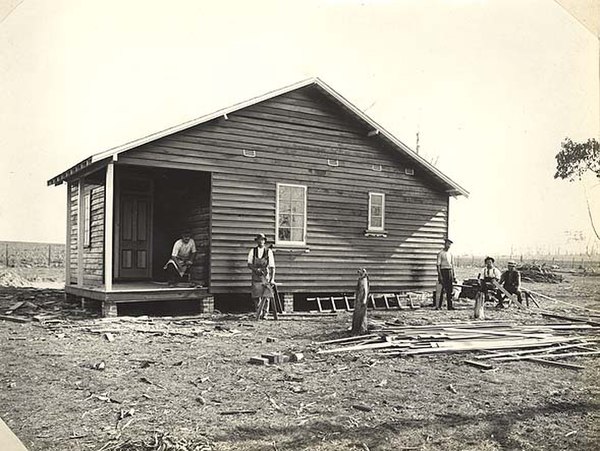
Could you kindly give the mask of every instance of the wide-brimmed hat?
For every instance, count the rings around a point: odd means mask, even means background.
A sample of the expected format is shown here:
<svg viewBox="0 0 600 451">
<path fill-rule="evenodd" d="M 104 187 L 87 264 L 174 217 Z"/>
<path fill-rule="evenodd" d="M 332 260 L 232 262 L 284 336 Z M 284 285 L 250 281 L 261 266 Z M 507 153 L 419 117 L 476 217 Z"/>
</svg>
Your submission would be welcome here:
<svg viewBox="0 0 600 451">
<path fill-rule="evenodd" d="M 262 233 L 259 233 L 255 236 L 254 241 L 260 241 L 258 240 L 265 239 L 263 240 L 267 241 L 267 239 L 266 235 Z"/>
<path fill-rule="evenodd" d="M 508 261 L 508 266 L 516 266 L 516 262 L 511 260 L 512 261 Z"/>
<path fill-rule="evenodd" d="M 491 260 L 492 263 L 495 263 L 495 259 L 493 257 L 487 256 L 484 260 L 484 262 L 488 262 L 486 261 Z"/>
</svg>

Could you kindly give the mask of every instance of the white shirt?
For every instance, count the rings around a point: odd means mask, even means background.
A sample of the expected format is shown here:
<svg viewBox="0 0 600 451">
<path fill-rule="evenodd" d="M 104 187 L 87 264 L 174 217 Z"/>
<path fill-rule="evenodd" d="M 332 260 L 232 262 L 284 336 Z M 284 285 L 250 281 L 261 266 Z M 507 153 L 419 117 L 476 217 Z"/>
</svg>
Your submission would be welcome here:
<svg viewBox="0 0 600 451">
<path fill-rule="evenodd" d="M 184 260 L 188 260 L 190 258 L 191 254 L 196 253 L 196 248 L 194 240 L 190 238 L 190 240 L 186 243 L 183 242 L 183 238 L 176 241 L 173 247 L 172 253 L 171 255 L 179 258 Z"/>
<path fill-rule="evenodd" d="M 447 251 L 443 250 L 438 253 L 437 258 L 437 266 L 439 266 L 441 270 L 442 269 L 452 269 L 453 267 L 453 257 L 450 251 Z"/>
<path fill-rule="evenodd" d="M 274 256 L 272 250 L 268 248 L 264 247 L 262 248 L 258 248 L 258 255 L 259 259 L 264 257 L 264 252 L 267 251 L 268 253 L 268 266 L 274 268 L 275 266 Z M 248 260 L 248 264 L 252 264 L 253 263 L 254 255 L 254 251 L 255 247 L 249 250 L 247 262 Z"/>
<path fill-rule="evenodd" d="M 482 273 L 482 277 L 486 278 L 486 277 L 495 279 L 499 280 L 501 276 L 501 272 L 498 268 L 494 267 L 490 268 L 484 267 Z"/>
</svg>

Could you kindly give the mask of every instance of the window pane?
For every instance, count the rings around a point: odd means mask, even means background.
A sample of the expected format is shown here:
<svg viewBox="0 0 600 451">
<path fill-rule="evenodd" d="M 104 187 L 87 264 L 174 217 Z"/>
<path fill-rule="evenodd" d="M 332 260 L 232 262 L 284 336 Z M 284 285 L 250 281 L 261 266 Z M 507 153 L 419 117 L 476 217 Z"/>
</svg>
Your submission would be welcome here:
<svg viewBox="0 0 600 451">
<path fill-rule="evenodd" d="M 302 201 L 292 201 L 291 208 L 292 213 L 299 213 L 303 214 L 304 212 L 304 202 Z"/>
<path fill-rule="evenodd" d="M 292 201 L 301 201 L 303 204 L 304 198 L 304 188 L 302 187 L 291 187 L 291 197 Z"/>
<path fill-rule="evenodd" d="M 292 228 L 291 231 L 291 241 L 298 241 L 300 242 L 304 240 L 303 233 L 303 229 L 301 228 Z"/>
<path fill-rule="evenodd" d="M 279 240 L 286 241 L 290 241 L 290 229 L 288 228 L 279 228 L 279 232 L 278 236 Z"/>
<path fill-rule="evenodd" d="M 292 224 L 290 224 L 294 227 L 298 227 L 303 228 L 304 224 L 304 216 L 302 215 L 292 215 Z"/>
<path fill-rule="evenodd" d="M 279 185 L 279 194 L 280 202 L 285 201 L 289 201 L 291 196 L 291 187 L 283 185 Z"/>
<path fill-rule="evenodd" d="M 376 228 L 381 228 L 382 226 L 382 221 L 381 217 L 372 217 L 371 226 L 371 227 Z"/>
<path fill-rule="evenodd" d="M 289 227 L 290 225 L 290 215 L 288 214 L 280 214 L 279 217 L 279 227 Z"/>
<path fill-rule="evenodd" d="M 291 209 L 291 201 L 288 199 L 280 199 L 279 208 L 280 212 L 289 212 Z"/>
<path fill-rule="evenodd" d="M 371 204 L 374 206 L 381 206 L 382 204 L 382 196 L 380 195 L 372 195 L 371 198 Z"/>
</svg>

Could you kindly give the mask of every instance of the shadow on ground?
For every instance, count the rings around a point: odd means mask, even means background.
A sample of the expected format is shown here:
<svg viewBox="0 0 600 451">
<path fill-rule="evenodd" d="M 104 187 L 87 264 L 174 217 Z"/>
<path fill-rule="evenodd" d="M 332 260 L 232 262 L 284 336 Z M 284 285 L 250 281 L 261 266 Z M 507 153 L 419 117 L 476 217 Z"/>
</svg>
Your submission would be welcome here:
<svg viewBox="0 0 600 451">
<path fill-rule="evenodd" d="M 503 449 L 523 449 L 523 443 L 515 438 L 514 429 L 515 425 L 550 414 L 563 413 L 567 415 L 587 415 L 600 412 L 600 404 L 596 402 L 574 403 L 564 402 L 550 403 L 542 407 L 525 407 L 501 413 L 494 412 L 482 415 L 435 414 L 435 419 L 428 420 L 414 419 L 399 419 L 383 421 L 372 426 L 353 427 L 351 422 L 339 423 L 333 421 L 317 421 L 300 426 L 272 427 L 268 428 L 244 426 L 225 431 L 219 436 L 212 438 L 217 442 L 227 442 L 234 438 L 236 443 L 263 441 L 272 442 L 278 438 L 277 449 L 314 449 L 325 440 L 335 437 L 360 445 L 365 442 L 370 450 L 391 449 L 390 444 L 400 434 L 406 437 L 418 437 L 423 441 L 430 440 L 434 446 L 437 440 L 433 437 L 427 437 L 426 431 L 439 430 L 438 437 L 454 436 L 458 443 L 467 443 L 470 439 L 474 444 L 489 438 Z M 597 449 L 600 444 L 599 436 L 579 431 L 578 449 Z M 480 431 L 480 437 L 461 437 L 460 432 L 456 430 L 469 425 L 476 426 Z M 548 447 L 543 449 L 565 449 L 566 443 L 548 442 Z M 567 443 L 570 449 L 575 443 L 571 440 Z M 337 417 L 341 420 L 349 417 Z M 594 420 L 590 417 L 590 426 Z"/>
</svg>

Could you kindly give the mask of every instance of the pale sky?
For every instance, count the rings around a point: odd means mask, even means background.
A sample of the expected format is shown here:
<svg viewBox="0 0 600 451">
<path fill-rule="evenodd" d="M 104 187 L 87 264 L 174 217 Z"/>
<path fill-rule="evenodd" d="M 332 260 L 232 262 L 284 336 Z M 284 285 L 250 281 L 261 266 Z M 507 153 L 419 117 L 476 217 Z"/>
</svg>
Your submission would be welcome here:
<svg viewBox="0 0 600 451">
<path fill-rule="evenodd" d="M 542 250 L 553 252 L 593 242 L 581 185 L 554 180 L 555 155 L 566 135 L 578 141 L 600 136 L 599 39 L 552 0 L 425 0 L 173 1 L 132 1 L 10 0 L 17 7 L 0 24 L 0 164 L 0 240 L 65 242 L 66 187 L 46 187 L 46 181 L 87 156 L 309 77 L 318 76 L 413 149 L 418 130 L 422 155 L 471 193 L 470 198 L 451 201 L 450 233 L 456 253 L 488 254 Z M 600 188 L 589 192 L 600 223 Z M 583 233 L 584 241 L 567 242 L 566 231 Z"/>
</svg>

